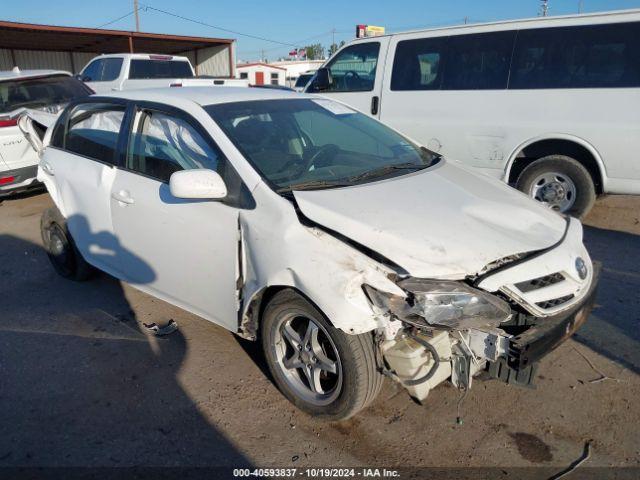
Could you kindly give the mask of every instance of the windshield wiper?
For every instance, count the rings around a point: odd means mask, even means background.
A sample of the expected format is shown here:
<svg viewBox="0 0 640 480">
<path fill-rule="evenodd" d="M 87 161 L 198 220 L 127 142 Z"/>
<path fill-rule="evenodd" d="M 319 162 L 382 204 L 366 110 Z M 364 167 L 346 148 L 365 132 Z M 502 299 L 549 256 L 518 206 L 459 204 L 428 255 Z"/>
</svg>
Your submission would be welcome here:
<svg viewBox="0 0 640 480">
<path fill-rule="evenodd" d="M 277 189 L 276 191 L 277 193 L 290 192 L 294 190 L 308 190 L 329 188 L 334 187 L 338 187 L 351 186 L 351 183 L 346 183 L 343 181 L 335 181 L 337 182 L 318 180 L 313 181 L 309 181 L 291 185 Z"/>
<path fill-rule="evenodd" d="M 404 164 L 394 164 L 388 165 L 356 175 L 348 178 L 350 182 L 366 179 L 380 177 L 392 172 L 395 170 L 420 170 L 426 168 L 430 166 L 429 164 L 424 164 L 406 163 Z"/>
</svg>

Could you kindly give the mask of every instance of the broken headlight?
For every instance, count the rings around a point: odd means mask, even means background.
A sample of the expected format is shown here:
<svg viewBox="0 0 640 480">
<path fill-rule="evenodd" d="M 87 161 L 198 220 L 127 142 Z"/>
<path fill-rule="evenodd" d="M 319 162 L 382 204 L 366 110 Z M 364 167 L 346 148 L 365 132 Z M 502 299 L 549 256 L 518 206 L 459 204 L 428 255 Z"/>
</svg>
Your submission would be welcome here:
<svg viewBox="0 0 640 480">
<path fill-rule="evenodd" d="M 486 292 L 471 287 L 463 283 L 454 281 L 417 279 L 409 278 L 399 282 L 398 285 L 408 293 L 406 298 L 380 291 L 368 285 L 362 286 L 373 304 L 379 308 L 389 312 L 405 322 L 419 326 L 435 325 L 455 329 L 496 327 L 511 316 L 511 310 L 508 304 L 499 298 Z"/>
</svg>

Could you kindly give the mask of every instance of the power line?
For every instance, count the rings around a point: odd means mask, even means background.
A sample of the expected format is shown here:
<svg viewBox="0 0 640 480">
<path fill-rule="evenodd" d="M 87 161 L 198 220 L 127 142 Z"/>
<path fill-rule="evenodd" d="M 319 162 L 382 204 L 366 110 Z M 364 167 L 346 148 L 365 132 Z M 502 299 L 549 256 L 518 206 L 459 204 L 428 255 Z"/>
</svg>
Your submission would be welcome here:
<svg viewBox="0 0 640 480">
<path fill-rule="evenodd" d="M 187 21 L 204 26 L 234 34 L 263 41 L 291 47 L 295 47 L 295 44 L 280 41 L 258 36 L 245 33 L 206 23 L 202 21 L 183 16 L 175 13 L 150 6 L 151 5 L 142 4 L 146 9 L 154 11 Z"/>
<path fill-rule="evenodd" d="M 110 25 L 119 21 L 132 15 L 137 11 L 133 10 L 128 13 L 122 16 L 103 24 L 96 27 L 94 28 L 102 28 L 106 26 Z M 140 9 L 139 7 L 138 10 Z"/>
</svg>

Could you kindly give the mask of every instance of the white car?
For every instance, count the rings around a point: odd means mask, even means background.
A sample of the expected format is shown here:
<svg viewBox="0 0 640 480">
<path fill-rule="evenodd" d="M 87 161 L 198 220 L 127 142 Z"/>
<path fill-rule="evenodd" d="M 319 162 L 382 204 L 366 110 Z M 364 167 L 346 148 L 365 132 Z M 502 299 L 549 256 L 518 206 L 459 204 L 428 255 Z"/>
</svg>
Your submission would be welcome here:
<svg viewBox="0 0 640 480">
<path fill-rule="evenodd" d="M 300 74 L 295 83 L 293 89 L 298 92 L 303 92 L 315 74 L 317 70 L 309 70 Z"/>
<path fill-rule="evenodd" d="M 11 71 L 0 71 L 0 196 L 4 196 L 37 186 L 36 175 L 39 158 L 28 142 L 18 125 L 19 118 L 26 110 L 43 115 L 54 115 L 63 109 L 69 101 L 91 95 L 90 89 L 74 78 L 68 72 L 51 70 L 29 70 L 21 71 L 17 68 Z"/>
<path fill-rule="evenodd" d="M 431 388 L 448 379 L 461 390 L 470 388 L 473 376 L 482 370 L 511 383 L 530 383 L 538 359 L 574 332 L 590 313 L 598 275 L 582 242 L 581 222 L 554 212 L 499 181 L 476 174 L 425 149 L 377 121 L 332 100 L 284 91 L 253 89 L 196 89 L 185 88 L 123 92 L 72 103 L 48 132 L 38 178 L 44 182 L 56 206 L 43 214 L 41 235 L 54 267 L 63 276 L 77 280 L 86 279 L 96 267 L 154 296 L 192 312 L 248 339 L 259 340 L 278 388 L 301 410 L 333 420 L 347 418 L 374 401 L 385 375 L 402 384 L 415 399 L 424 400 Z"/>
</svg>

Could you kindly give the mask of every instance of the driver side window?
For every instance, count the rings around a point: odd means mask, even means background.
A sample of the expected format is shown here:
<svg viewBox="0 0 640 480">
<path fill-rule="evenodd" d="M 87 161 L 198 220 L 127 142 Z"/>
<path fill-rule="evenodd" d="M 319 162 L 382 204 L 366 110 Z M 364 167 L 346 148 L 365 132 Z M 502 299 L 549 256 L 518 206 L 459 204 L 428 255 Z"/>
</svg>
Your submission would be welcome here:
<svg viewBox="0 0 640 480">
<path fill-rule="evenodd" d="M 380 46 L 379 42 L 367 42 L 353 45 L 344 49 L 332 60 L 328 66 L 332 76 L 332 83 L 327 91 L 332 92 L 354 92 L 371 91 L 374 87 L 378 57 Z"/>
<path fill-rule="evenodd" d="M 220 171 L 221 153 L 214 149 L 198 132 L 195 128 L 183 119 L 161 112 L 149 110 L 140 112 L 134 124 L 134 130 L 130 138 L 126 163 L 126 167 L 130 170 L 158 180 L 167 184 L 172 173 L 180 170 L 204 168 Z"/>
</svg>

